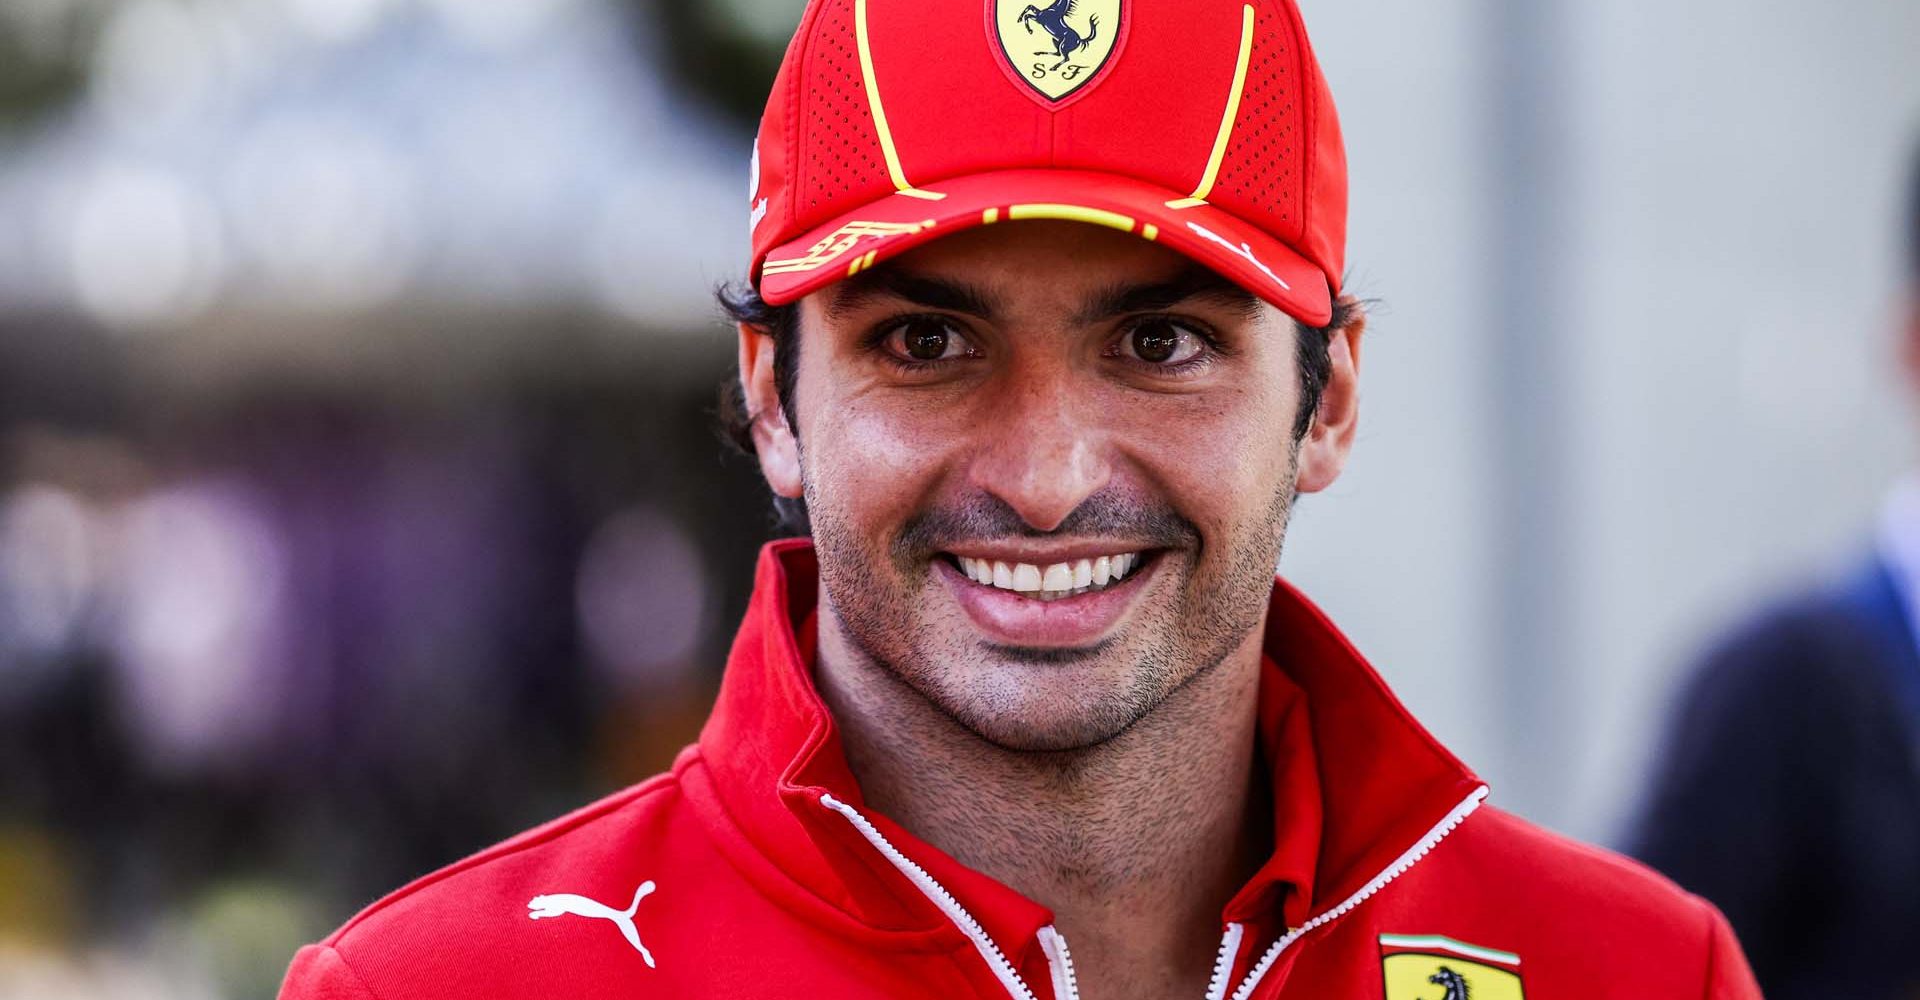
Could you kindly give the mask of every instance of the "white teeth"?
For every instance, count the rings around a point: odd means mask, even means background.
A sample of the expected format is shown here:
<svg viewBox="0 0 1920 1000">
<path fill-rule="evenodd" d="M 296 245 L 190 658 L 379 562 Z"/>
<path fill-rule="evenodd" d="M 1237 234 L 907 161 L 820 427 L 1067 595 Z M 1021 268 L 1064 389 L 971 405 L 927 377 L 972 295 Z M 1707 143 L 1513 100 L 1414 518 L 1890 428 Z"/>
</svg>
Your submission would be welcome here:
<svg viewBox="0 0 1920 1000">
<path fill-rule="evenodd" d="M 1045 565 L 1012 563 L 962 556 L 956 560 L 964 574 L 970 579 L 983 585 L 1019 592 L 1043 600 L 1073 596 L 1119 582 L 1137 568 L 1141 557 L 1139 553 L 1124 553 L 1116 555 Z"/>
</svg>

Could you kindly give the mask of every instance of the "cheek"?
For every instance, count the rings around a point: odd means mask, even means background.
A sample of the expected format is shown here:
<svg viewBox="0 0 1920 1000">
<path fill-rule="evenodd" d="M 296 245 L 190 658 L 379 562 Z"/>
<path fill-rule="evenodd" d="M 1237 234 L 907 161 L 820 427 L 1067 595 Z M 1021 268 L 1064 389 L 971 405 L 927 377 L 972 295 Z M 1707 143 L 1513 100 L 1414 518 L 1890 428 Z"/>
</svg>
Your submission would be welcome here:
<svg viewBox="0 0 1920 1000">
<path fill-rule="evenodd" d="M 1166 405 L 1143 406 L 1115 436 L 1126 443 L 1133 459 L 1153 477 L 1175 505 L 1210 532 L 1265 516 L 1274 495 L 1287 482 L 1293 413 L 1289 395 L 1277 388 L 1257 386 L 1159 402 Z"/>
<path fill-rule="evenodd" d="M 941 474 L 952 439 L 952 420 L 942 406 L 895 406 L 878 394 L 824 400 L 803 451 L 809 483 L 827 502 L 861 523 L 872 525 L 898 523 L 912 514 L 932 491 Z"/>
</svg>

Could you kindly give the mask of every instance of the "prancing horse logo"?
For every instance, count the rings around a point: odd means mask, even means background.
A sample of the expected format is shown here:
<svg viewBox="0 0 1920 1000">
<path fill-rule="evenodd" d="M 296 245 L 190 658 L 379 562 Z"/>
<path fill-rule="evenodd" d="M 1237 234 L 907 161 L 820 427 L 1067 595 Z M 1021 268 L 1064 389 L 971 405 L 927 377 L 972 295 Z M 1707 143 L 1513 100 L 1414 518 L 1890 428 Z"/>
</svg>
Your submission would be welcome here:
<svg viewBox="0 0 1920 1000">
<path fill-rule="evenodd" d="M 1047 68 L 1047 72 L 1059 71 L 1072 57 L 1075 52 L 1090 45 L 1098 36 L 1098 14 L 1091 15 L 1088 24 L 1088 33 L 1084 38 L 1066 21 L 1074 12 L 1077 0 L 1055 0 L 1044 10 L 1029 4 L 1017 18 L 1031 34 L 1034 23 L 1039 24 L 1052 38 L 1059 61 Z"/>
<path fill-rule="evenodd" d="M 1064 99 L 1092 81 L 1113 54 L 1121 32 L 1124 0 L 1055 0 L 1042 4 L 1027 0 L 992 0 L 992 10 L 1002 51 L 1017 74 L 1042 97 L 1053 103 Z"/>
<path fill-rule="evenodd" d="M 1471 988 L 1469 983 L 1461 974 L 1443 964 L 1436 973 L 1429 977 L 1428 982 L 1443 987 L 1446 992 L 1441 1000 L 1471 1000 Z"/>
<path fill-rule="evenodd" d="M 629 907 L 624 911 L 618 911 L 595 900 L 577 894 L 553 894 L 536 896 L 527 904 L 530 918 L 535 920 L 566 915 L 570 915 L 607 920 L 615 924 L 626 939 L 638 952 L 650 968 L 656 968 L 655 959 L 641 941 L 633 921 L 640 901 L 655 890 L 655 883 L 649 879 L 639 886 Z"/>
</svg>

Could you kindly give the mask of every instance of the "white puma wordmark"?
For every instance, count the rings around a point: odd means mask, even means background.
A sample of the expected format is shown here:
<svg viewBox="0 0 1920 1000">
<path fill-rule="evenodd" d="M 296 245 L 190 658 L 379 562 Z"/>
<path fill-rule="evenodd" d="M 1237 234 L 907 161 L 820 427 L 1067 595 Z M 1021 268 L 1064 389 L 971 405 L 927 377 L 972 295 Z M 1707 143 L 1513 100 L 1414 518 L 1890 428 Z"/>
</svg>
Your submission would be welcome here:
<svg viewBox="0 0 1920 1000">
<path fill-rule="evenodd" d="M 609 920 L 615 924 L 629 943 L 636 949 L 650 968 L 657 968 L 654 958 L 641 941 L 633 920 L 640 901 L 655 889 L 655 883 L 649 879 L 639 886 L 629 907 L 624 911 L 619 911 L 592 899 L 577 894 L 556 894 L 535 896 L 528 904 L 530 919 L 569 915 Z"/>
</svg>

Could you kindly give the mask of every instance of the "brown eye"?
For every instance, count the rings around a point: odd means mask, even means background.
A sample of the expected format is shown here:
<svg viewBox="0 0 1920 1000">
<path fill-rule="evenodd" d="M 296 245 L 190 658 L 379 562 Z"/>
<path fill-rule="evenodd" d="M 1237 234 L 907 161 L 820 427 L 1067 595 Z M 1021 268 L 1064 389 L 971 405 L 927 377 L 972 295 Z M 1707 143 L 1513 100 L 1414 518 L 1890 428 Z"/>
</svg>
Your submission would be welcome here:
<svg viewBox="0 0 1920 1000">
<path fill-rule="evenodd" d="M 1157 365 L 1173 365 L 1182 363 L 1199 355 L 1205 348 L 1205 341 L 1196 333 L 1187 327 L 1173 321 L 1161 319 L 1142 322 L 1127 333 L 1124 339 L 1124 348 L 1140 360 Z"/>
<path fill-rule="evenodd" d="M 899 356 L 919 362 L 931 362 L 970 356 L 973 352 L 970 344 L 953 323 L 938 317 L 917 317 L 902 322 L 890 330 L 886 338 L 887 346 Z"/>
</svg>

